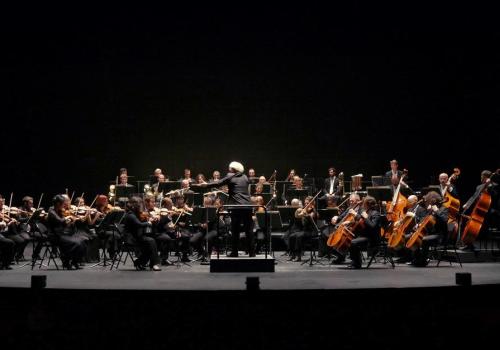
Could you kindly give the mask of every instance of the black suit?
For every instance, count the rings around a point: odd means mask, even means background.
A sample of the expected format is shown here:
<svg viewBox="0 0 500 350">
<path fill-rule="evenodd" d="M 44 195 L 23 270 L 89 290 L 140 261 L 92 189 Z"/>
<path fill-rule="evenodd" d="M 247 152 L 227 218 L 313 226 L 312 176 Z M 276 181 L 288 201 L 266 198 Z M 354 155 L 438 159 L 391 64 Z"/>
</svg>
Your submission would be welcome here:
<svg viewBox="0 0 500 350">
<path fill-rule="evenodd" d="M 144 266 L 149 262 L 149 267 L 159 264 L 159 261 L 157 245 L 155 239 L 146 235 L 146 229 L 151 228 L 151 224 L 148 222 L 144 222 L 140 221 L 135 213 L 130 211 L 125 214 L 123 221 L 127 241 L 132 244 L 136 245 L 140 251 L 140 254 L 137 260 L 137 264 Z"/>
<path fill-rule="evenodd" d="M 380 234 L 381 216 L 379 211 L 375 210 L 370 210 L 366 213 L 368 214 L 368 218 L 364 219 L 364 228 L 358 233 L 357 237 L 352 240 L 349 250 L 352 263 L 352 266 L 356 268 L 361 268 L 362 258 L 361 251 L 367 247 L 368 243 L 372 244 L 376 244 L 380 239 Z M 358 214 L 355 220 L 360 220 L 362 216 Z"/>
<path fill-rule="evenodd" d="M 252 212 L 251 208 L 247 209 L 231 209 L 231 216 L 232 248 L 232 254 L 230 255 L 237 256 L 239 239 L 242 225 L 246 236 L 247 247 L 250 257 L 255 254 Z M 226 185 L 228 189 L 228 205 L 234 204 L 239 205 L 250 205 L 252 204 L 248 190 L 250 182 L 245 174 L 241 173 L 228 173 L 225 177 L 220 180 L 209 182 L 206 187 L 217 187 Z"/>
</svg>

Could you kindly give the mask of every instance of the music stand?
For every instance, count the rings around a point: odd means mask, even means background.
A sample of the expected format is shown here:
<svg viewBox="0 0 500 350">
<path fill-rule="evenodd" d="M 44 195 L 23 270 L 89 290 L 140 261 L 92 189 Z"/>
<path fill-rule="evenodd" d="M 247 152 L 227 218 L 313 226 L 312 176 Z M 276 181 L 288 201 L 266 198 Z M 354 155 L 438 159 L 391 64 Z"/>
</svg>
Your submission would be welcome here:
<svg viewBox="0 0 500 350">
<path fill-rule="evenodd" d="M 190 192 L 186 192 L 184 193 L 185 199 L 185 201 L 188 206 L 202 206 L 203 204 L 203 194 L 201 193 Z"/>
<path fill-rule="evenodd" d="M 337 208 L 326 208 L 324 209 L 319 209 L 318 212 L 318 218 L 319 220 L 323 220 L 329 223 L 331 222 L 332 217 L 340 215 L 339 214 L 339 209 Z"/>
<path fill-rule="evenodd" d="M 384 176 L 373 176 L 371 177 L 372 181 L 372 186 L 375 187 L 384 186 L 385 184 Z"/>
<path fill-rule="evenodd" d="M 295 198 L 299 199 L 303 203 L 305 199 L 309 194 L 309 191 L 306 189 L 288 189 L 287 192 L 287 199 L 290 199 L 290 201 Z"/>
<path fill-rule="evenodd" d="M 282 222 L 283 223 L 288 223 L 291 228 L 294 219 L 296 210 L 300 208 L 299 207 L 285 206 L 277 206 L 278 211 L 279 211 Z"/>
<path fill-rule="evenodd" d="M 112 210 L 105 215 L 100 224 L 96 226 L 96 232 L 99 231 L 104 232 L 108 230 L 112 231 L 111 244 L 115 245 L 116 241 L 115 236 L 115 232 L 120 233 L 118 226 L 122 220 L 125 215 L 125 211 L 119 210 Z M 105 248 L 109 240 L 105 240 L 103 250 L 103 262 L 99 262 L 95 264 L 90 266 L 91 268 L 97 266 L 101 266 L 105 267 L 108 266 L 107 261 Z"/>
<path fill-rule="evenodd" d="M 191 218 L 191 225 L 197 225 L 210 222 L 216 220 L 216 214 L 217 208 L 212 206 L 210 207 L 198 206 L 194 208 Z M 207 259 L 208 255 L 209 257 L 208 250 L 208 237 L 209 228 L 207 224 L 205 235 L 205 250 L 201 259 L 196 259 L 199 260 L 201 265 L 209 265 L 209 258 Z"/>
<path fill-rule="evenodd" d="M 135 186 L 131 185 L 117 185 L 115 188 L 115 197 L 118 202 L 127 202 L 130 197 L 135 193 Z"/>
<path fill-rule="evenodd" d="M 178 190 L 181 189 L 181 182 L 179 181 L 165 181 L 167 182 L 163 182 L 159 183 L 158 190 L 159 194 L 161 192 L 165 193 L 164 194 L 174 190 Z"/>
<path fill-rule="evenodd" d="M 365 189 L 367 189 L 367 193 L 369 196 L 374 197 L 377 202 L 388 201 L 392 201 L 392 190 L 390 186 L 381 186 L 371 187 L 369 186 Z"/>
</svg>

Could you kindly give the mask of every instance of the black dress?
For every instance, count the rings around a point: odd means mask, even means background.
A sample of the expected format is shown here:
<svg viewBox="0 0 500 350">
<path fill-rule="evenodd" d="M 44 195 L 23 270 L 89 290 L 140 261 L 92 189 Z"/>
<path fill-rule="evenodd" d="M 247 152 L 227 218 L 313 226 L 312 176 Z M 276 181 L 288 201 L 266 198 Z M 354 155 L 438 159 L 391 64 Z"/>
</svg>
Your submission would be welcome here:
<svg viewBox="0 0 500 350">
<path fill-rule="evenodd" d="M 67 223 L 66 219 L 57 213 L 53 207 L 51 207 L 48 212 L 47 221 L 49 232 L 49 239 L 58 245 L 61 253 L 61 260 L 63 261 L 63 265 L 67 265 L 70 261 L 74 263 L 80 263 L 86 252 L 86 247 L 84 239 L 82 236 L 73 235 L 74 230 L 72 226 Z"/>
<path fill-rule="evenodd" d="M 159 265 L 159 261 L 157 245 L 155 239 L 147 235 L 147 230 L 151 228 L 151 224 L 148 222 L 144 222 L 140 221 L 135 213 L 129 210 L 126 214 L 123 220 L 126 238 L 129 243 L 136 246 L 139 251 L 139 256 L 136 262 L 136 264 L 143 266 L 149 262 L 149 266 Z"/>
</svg>

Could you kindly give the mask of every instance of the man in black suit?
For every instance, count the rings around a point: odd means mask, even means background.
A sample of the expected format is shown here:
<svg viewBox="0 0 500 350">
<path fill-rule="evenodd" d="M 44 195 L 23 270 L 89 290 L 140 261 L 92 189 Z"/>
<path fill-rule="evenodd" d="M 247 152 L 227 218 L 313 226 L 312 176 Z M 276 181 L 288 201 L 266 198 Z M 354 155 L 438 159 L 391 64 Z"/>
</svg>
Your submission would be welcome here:
<svg viewBox="0 0 500 350">
<path fill-rule="evenodd" d="M 238 162 L 231 162 L 229 165 L 229 173 L 223 178 L 219 180 L 200 184 L 192 185 L 192 187 L 200 186 L 203 187 L 219 187 L 225 185 L 228 187 L 228 197 L 227 205 L 235 204 L 238 205 L 250 205 L 252 204 L 249 192 L 249 180 L 244 173 L 244 168 L 242 164 Z M 255 257 L 255 248 L 252 215 L 252 208 L 241 208 L 231 210 L 232 251 L 230 257 L 238 257 L 238 247 L 241 225 L 246 236 L 247 248 L 250 257 Z"/>
<path fill-rule="evenodd" d="M 336 203 L 339 196 L 339 179 L 337 175 L 336 170 L 333 166 L 328 169 L 328 176 L 324 181 L 323 192 L 323 196 L 320 197 L 319 200 L 325 203 L 329 197 L 334 197 Z"/>
<path fill-rule="evenodd" d="M 384 184 L 387 186 L 391 186 L 393 191 L 395 190 L 398 185 L 400 180 L 403 175 L 403 171 L 399 170 L 398 167 L 398 161 L 394 159 L 389 162 L 391 163 L 390 164 L 391 170 L 385 173 L 384 180 Z M 403 180 L 401 184 L 404 187 L 408 187 L 408 186 Z"/>
<path fill-rule="evenodd" d="M 439 189 L 440 193 L 439 193 L 443 198 L 447 192 L 453 197 L 458 199 L 458 193 L 455 185 L 454 185 L 449 182 L 449 178 L 448 174 L 442 172 L 439 176 Z"/>
</svg>

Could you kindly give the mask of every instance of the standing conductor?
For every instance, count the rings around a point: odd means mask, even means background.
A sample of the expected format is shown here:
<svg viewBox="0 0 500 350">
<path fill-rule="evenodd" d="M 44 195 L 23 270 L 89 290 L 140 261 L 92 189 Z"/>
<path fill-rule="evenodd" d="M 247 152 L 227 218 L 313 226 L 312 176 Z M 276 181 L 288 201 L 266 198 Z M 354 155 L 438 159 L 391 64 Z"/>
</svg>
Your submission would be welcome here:
<svg viewBox="0 0 500 350">
<path fill-rule="evenodd" d="M 233 161 L 229 165 L 229 172 L 224 178 L 210 182 L 191 186 L 194 187 L 198 186 L 203 187 L 217 187 L 225 185 L 228 187 L 228 205 L 250 205 L 252 204 L 248 190 L 250 182 L 244 172 L 244 168 L 241 163 Z M 252 212 L 252 208 L 235 208 L 231 210 L 232 251 L 230 257 L 238 257 L 238 247 L 240 232 L 243 231 L 246 235 L 247 249 L 250 257 L 255 257 L 254 236 L 253 229 Z"/>
</svg>

